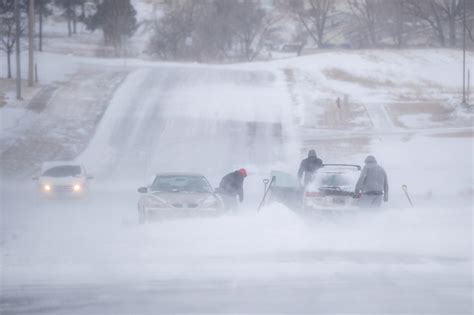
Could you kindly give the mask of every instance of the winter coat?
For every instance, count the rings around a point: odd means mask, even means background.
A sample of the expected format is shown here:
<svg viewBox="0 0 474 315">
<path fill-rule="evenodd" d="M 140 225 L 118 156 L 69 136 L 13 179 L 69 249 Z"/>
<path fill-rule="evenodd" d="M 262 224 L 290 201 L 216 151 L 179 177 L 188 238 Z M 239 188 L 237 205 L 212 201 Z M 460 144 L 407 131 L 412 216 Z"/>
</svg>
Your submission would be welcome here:
<svg viewBox="0 0 474 315">
<path fill-rule="evenodd" d="M 304 184 L 306 185 L 310 183 L 313 177 L 317 170 L 323 166 L 323 163 L 321 159 L 320 159 L 316 156 L 312 156 L 302 160 L 298 172 L 298 179 L 301 181 L 304 173 Z"/>
<path fill-rule="evenodd" d="M 240 171 L 234 171 L 224 176 L 221 181 L 219 185 L 220 190 L 224 193 L 230 195 L 234 196 L 239 195 L 239 199 L 242 203 L 244 197 L 243 190 L 243 185 L 244 177 L 238 172 Z"/>
<path fill-rule="evenodd" d="M 376 160 L 372 157 L 368 157 L 363 168 L 355 188 L 355 193 L 370 194 L 384 194 L 384 199 L 388 201 L 388 183 L 387 176 L 385 171 L 382 167 L 378 165 Z"/>
</svg>

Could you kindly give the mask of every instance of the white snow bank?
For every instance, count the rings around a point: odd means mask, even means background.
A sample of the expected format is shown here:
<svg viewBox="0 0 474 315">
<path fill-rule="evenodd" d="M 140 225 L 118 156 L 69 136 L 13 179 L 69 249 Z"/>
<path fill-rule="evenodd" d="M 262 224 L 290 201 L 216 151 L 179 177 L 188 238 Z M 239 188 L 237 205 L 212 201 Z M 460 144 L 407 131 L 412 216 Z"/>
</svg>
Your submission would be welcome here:
<svg viewBox="0 0 474 315">
<path fill-rule="evenodd" d="M 471 258 L 471 213 L 469 209 L 448 208 L 400 209 L 378 213 L 368 213 L 333 221 L 307 222 L 283 206 L 276 204 L 264 208 L 258 213 L 209 219 L 188 219 L 158 222 L 141 226 L 119 226 L 110 214 L 123 211 L 117 208 L 89 207 L 85 213 L 79 208 L 66 212 L 58 206 L 47 209 L 31 223 L 18 240 L 5 243 L 3 261 L 4 281 L 18 283 L 42 280 L 66 282 L 123 280 L 193 278 L 264 278 L 283 279 L 287 276 L 310 276 L 359 271 L 368 272 L 380 270 L 380 263 L 387 268 L 419 268 L 419 272 L 429 273 L 443 268 L 443 261 L 465 266 Z M 93 214 L 95 220 L 91 221 L 88 216 Z M 126 204 L 122 203 L 121 208 L 125 210 Z"/>
<path fill-rule="evenodd" d="M 57 82 L 62 82 L 66 80 L 77 71 L 80 59 L 72 56 L 57 54 L 35 52 L 35 62 L 38 68 L 38 79 L 40 84 L 47 84 Z M 28 79 L 28 55 L 26 51 L 21 54 L 21 59 L 22 79 Z M 6 62 L 0 62 L 0 72 L 3 76 L 7 71 L 7 66 Z M 15 78 L 16 70 L 16 65 L 14 57 L 12 59 L 12 74 Z M 1 58 L 5 58 L 2 54 Z"/>
<path fill-rule="evenodd" d="M 306 74 L 307 78 L 314 86 L 314 94 L 316 98 L 332 98 L 345 94 L 349 94 L 349 101 L 362 102 L 387 102 L 405 97 L 418 98 L 448 99 L 454 93 L 460 93 L 462 86 L 462 51 L 451 49 L 414 49 L 412 50 L 384 50 L 322 51 L 317 54 L 268 62 L 263 62 L 241 65 L 240 68 L 283 69 L 296 69 Z M 467 52 L 467 68 L 474 68 L 474 53 Z"/>
<path fill-rule="evenodd" d="M 463 138 L 426 136 L 407 136 L 407 138 L 399 137 L 386 137 L 381 141 L 376 141 L 373 145 L 373 152 L 380 164 L 387 170 L 392 190 L 396 192 L 401 192 L 401 185 L 406 183 L 412 193 L 436 197 L 448 195 L 458 195 L 464 191 L 473 189 L 474 185 L 473 178 L 473 164 L 472 138 L 468 137 Z"/>
</svg>

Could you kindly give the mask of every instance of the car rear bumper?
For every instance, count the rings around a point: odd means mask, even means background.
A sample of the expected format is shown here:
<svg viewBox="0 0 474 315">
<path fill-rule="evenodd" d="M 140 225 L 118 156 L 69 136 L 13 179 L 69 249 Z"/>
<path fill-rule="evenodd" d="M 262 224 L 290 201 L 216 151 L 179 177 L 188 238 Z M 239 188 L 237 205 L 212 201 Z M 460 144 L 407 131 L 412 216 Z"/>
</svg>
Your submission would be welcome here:
<svg viewBox="0 0 474 315">
<path fill-rule="evenodd" d="M 357 207 L 305 207 L 304 212 L 308 214 L 336 214 L 353 213 L 359 210 L 359 208 Z"/>
</svg>

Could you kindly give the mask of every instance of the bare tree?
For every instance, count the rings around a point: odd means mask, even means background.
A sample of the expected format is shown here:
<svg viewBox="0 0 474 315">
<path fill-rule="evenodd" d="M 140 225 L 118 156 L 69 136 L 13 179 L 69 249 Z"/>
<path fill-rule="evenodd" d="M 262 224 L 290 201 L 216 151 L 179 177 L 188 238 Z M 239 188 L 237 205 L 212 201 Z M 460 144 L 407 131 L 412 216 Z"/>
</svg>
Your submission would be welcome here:
<svg viewBox="0 0 474 315">
<path fill-rule="evenodd" d="M 450 46 L 456 46 L 456 24 L 462 13 L 462 0 L 426 0 L 422 1 L 416 0 L 407 0 L 408 13 L 413 15 L 426 22 L 431 27 L 441 46 L 446 46 L 446 23 L 447 25 Z"/>
<path fill-rule="evenodd" d="M 385 4 L 386 5 L 384 9 L 386 13 L 384 16 L 387 18 L 385 20 L 388 27 L 388 33 L 392 38 L 397 48 L 403 47 L 405 43 L 405 8 L 405 0 L 393 0 Z"/>
<path fill-rule="evenodd" d="M 64 16 L 66 16 L 67 22 L 68 32 L 68 36 L 73 36 L 71 35 L 77 33 L 78 11 L 78 7 L 84 8 L 84 3 L 85 5 L 86 0 L 55 0 L 55 4 L 60 7 L 64 9 Z M 101 5 L 104 0 L 98 1 L 96 0 L 92 2 L 98 4 L 96 5 Z"/>
<path fill-rule="evenodd" d="M 260 54 L 265 42 L 277 29 L 277 24 L 280 19 L 279 15 L 267 12 L 258 2 L 250 0 L 215 0 L 211 1 L 193 0 L 185 0 L 181 1 L 169 1 L 164 4 L 163 17 L 155 23 L 155 33 L 150 42 L 150 50 L 165 59 L 194 59 L 198 61 L 209 60 L 236 59 L 254 60 Z"/>
<path fill-rule="evenodd" d="M 72 20 L 73 0 L 55 0 L 55 4 L 58 6 L 63 8 L 64 10 L 64 16 L 65 14 L 67 20 L 68 36 L 72 36 Z"/>
<path fill-rule="evenodd" d="M 7 61 L 7 78 L 12 78 L 11 67 L 11 56 L 13 53 L 16 42 L 16 22 L 15 18 L 14 11 L 15 0 L 0 0 L 0 49 L 6 53 Z M 20 20 L 20 33 L 23 32 L 24 28 L 23 20 Z"/>
<path fill-rule="evenodd" d="M 131 0 L 104 0 L 97 5 L 96 12 L 87 19 L 86 24 L 88 28 L 93 31 L 100 28 L 103 32 L 105 44 L 111 44 L 114 48 L 115 55 L 118 56 L 123 45 L 123 39 L 132 36 L 137 27 L 136 15 L 136 11 L 130 1 Z"/>
<path fill-rule="evenodd" d="M 281 16 L 268 14 L 265 10 L 259 7 L 254 1 L 247 0 L 241 2 L 236 11 L 235 16 L 234 33 L 242 52 L 242 56 L 248 61 L 254 60 L 260 53 L 264 43 L 267 38 L 278 29 L 276 26 Z"/>
<path fill-rule="evenodd" d="M 150 50 L 159 55 L 161 58 L 166 59 L 184 58 L 188 57 L 186 41 L 190 39 L 195 32 L 196 21 L 194 21 L 194 17 L 198 8 L 198 3 L 193 0 L 188 0 L 184 1 L 164 1 L 163 17 L 159 20 L 155 21 L 154 34 L 150 42 Z M 193 44 L 188 42 L 188 45 Z"/>
<path fill-rule="evenodd" d="M 335 1 L 333 0 L 290 0 L 288 4 L 290 10 L 296 18 L 319 47 L 324 47 L 325 43 L 325 35 L 329 12 L 334 7 Z"/>
<path fill-rule="evenodd" d="M 456 20 L 461 17 L 462 11 L 462 0 L 444 0 L 442 1 L 437 1 L 436 4 L 444 14 L 448 22 L 449 36 L 449 45 L 452 47 L 456 46 Z"/>
<path fill-rule="evenodd" d="M 373 46 L 377 46 L 379 42 L 377 31 L 379 16 L 380 18 L 380 11 L 381 5 L 380 1 L 376 0 L 348 0 L 348 5 L 353 15 L 359 23 L 361 30 L 365 30 L 366 36 L 369 44 Z"/>
<path fill-rule="evenodd" d="M 474 42 L 474 1 L 464 0 L 465 1 L 466 15 L 466 33 L 468 38 L 473 42 Z M 463 6 L 464 8 L 464 4 L 463 2 Z"/>
</svg>

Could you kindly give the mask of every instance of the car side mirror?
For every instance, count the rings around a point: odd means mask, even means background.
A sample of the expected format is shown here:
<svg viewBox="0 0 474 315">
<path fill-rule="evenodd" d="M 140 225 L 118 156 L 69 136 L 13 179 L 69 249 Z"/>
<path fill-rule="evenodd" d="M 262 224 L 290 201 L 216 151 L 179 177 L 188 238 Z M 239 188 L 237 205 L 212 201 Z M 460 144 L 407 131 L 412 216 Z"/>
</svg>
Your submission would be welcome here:
<svg viewBox="0 0 474 315">
<path fill-rule="evenodd" d="M 32 180 L 39 180 L 39 177 L 32 177 Z"/>
<path fill-rule="evenodd" d="M 141 187 L 136 190 L 140 193 L 147 193 L 148 192 L 148 188 L 146 187 Z"/>
</svg>

